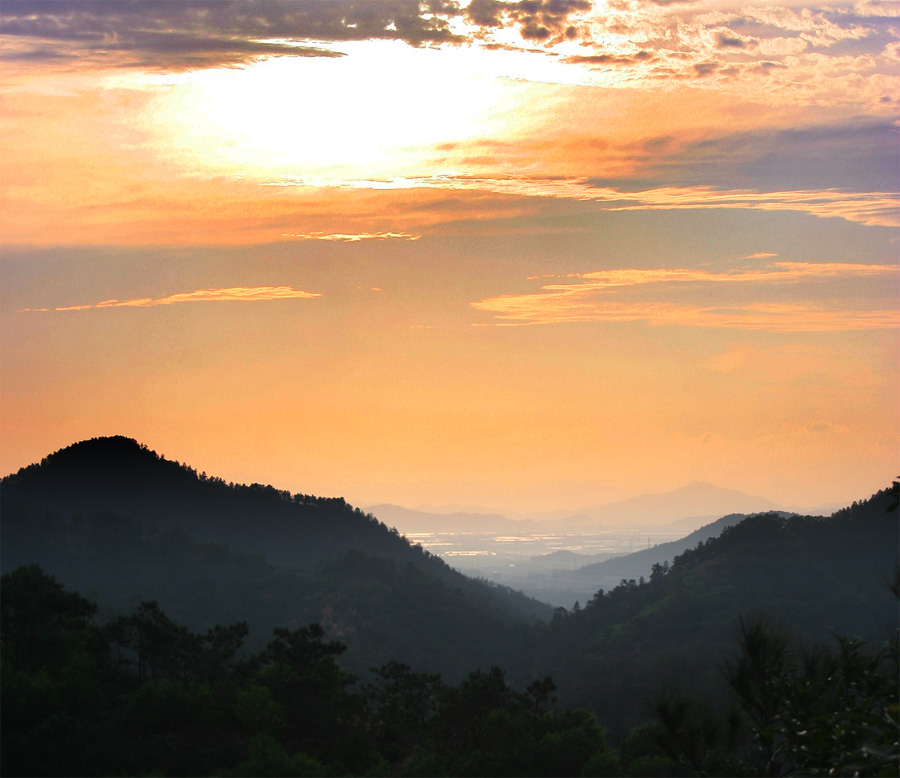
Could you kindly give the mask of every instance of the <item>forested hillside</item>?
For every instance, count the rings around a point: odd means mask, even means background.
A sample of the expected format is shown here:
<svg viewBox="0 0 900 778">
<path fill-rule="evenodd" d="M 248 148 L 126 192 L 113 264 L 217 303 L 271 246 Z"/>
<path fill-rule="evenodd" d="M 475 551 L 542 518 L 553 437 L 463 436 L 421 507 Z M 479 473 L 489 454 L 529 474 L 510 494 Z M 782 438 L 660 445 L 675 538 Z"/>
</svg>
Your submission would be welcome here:
<svg viewBox="0 0 900 778">
<path fill-rule="evenodd" d="M 593 584 L 592 594 L 599 588 L 610 588 L 616 585 L 623 579 L 638 578 L 643 575 L 648 578 L 654 564 L 671 563 L 677 555 L 694 548 L 700 543 L 718 535 L 725 529 L 739 523 L 747 518 L 747 514 L 728 514 L 704 526 L 677 540 L 657 544 L 649 548 L 580 567 L 571 576 L 573 583 L 577 581 L 584 585 Z"/>
<path fill-rule="evenodd" d="M 537 597 L 569 606 L 576 602 L 583 603 L 590 600 L 600 588 L 611 589 L 624 579 L 649 577 L 654 564 L 670 563 L 679 554 L 717 535 L 725 528 L 736 524 L 747 518 L 745 514 L 729 514 L 694 531 L 681 539 L 657 544 L 649 548 L 585 564 L 582 560 L 590 558 L 562 551 L 539 558 L 548 570 L 540 570 L 527 587 L 523 582 L 522 588 Z"/>
<path fill-rule="evenodd" d="M 47 509 L 66 519 L 98 513 L 110 513 L 153 525 L 160 530 L 177 528 L 196 540 L 225 543 L 239 550 L 262 553 L 272 562 L 303 569 L 350 549 L 365 549 L 367 553 L 404 562 L 409 561 L 446 577 L 451 571 L 438 559 L 411 552 L 409 543 L 373 517 L 349 506 L 342 498 L 326 498 L 291 493 L 259 484 L 245 485 L 228 483 L 167 459 L 126 437 L 95 438 L 64 448 L 4 479 L 1 484 L 4 501 Z"/>
<path fill-rule="evenodd" d="M 513 654 L 511 634 L 522 624 L 551 617 L 552 608 L 504 587 L 468 578 L 374 519 L 339 500 L 287 494 L 271 487 L 234 485 L 200 475 L 188 467 L 164 459 L 127 438 L 105 438 L 71 446 L 3 480 L 0 558 L 4 572 L 36 562 L 64 583 L 95 598 L 102 615 L 120 614 L 146 599 L 157 600 L 170 615 L 193 629 L 206 629 L 218 623 L 245 619 L 253 628 L 247 645 L 260 649 L 274 626 L 321 622 L 333 637 L 355 637 L 343 662 L 359 673 L 387 658 L 417 662 L 419 666 L 458 679 L 475 667 L 485 667 Z M 514 670 L 528 671 L 528 661 L 514 662 Z"/>
<path fill-rule="evenodd" d="M 626 580 L 571 610 L 555 610 L 500 587 L 467 578 L 377 521 L 343 502 L 225 483 L 169 461 L 124 438 L 79 443 L 3 480 L 0 549 L 3 572 L 3 762 L 22 774 L 128 772 L 247 774 L 608 775 L 806 774 L 836 760 L 875 776 L 895 767 L 896 747 L 886 742 L 900 707 L 896 700 L 898 520 L 896 485 L 827 518 L 765 514 L 749 517 L 649 571 L 648 579 Z M 765 722 L 754 710 L 753 672 L 778 679 Z M 835 745 L 824 734 L 848 715 L 846 742 Z M 799 694 L 807 701 L 793 714 L 783 706 Z M 826 738 L 810 752 L 805 732 Z M 319 735 L 297 735 L 297 726 Z"/>
<path fill-rule="evenodd" d="M 552 668 L 568 704 L 585 704 L 597 710 L 604 722 L 633 721 L 643 715 L 642 700 L 662 684 L 678 682 L 709 692 L 721 686 L 720 667 L 737 635 L 739 618 L 764 613 L 810 644 L 839 634 L 880 644 L 898 627 L 897 603 L 888 586 L 898 561 L 898 512 L 888 510 L 894 503 L 896 490 L 886 490 L 830 517 L 787 516 L 769 513 L 751 517 L 676 557 L 672 565 L 655 565 L 648 579 L 622 581 L 614 590 L 599 593 L 576 612 L 559 612 L 553 622 L 543 664 L 537 668 Z"/>
<path fill-rule="evenodd" d="M 244 621 L 194 632 L 171 620 L 155 601 L 148 601 L 102 625 L 92 618 L 97 606 L 31 565 L 0 578 L 0 672 L 3 692 L 0 768 L 5 775 L 148 775 L 289 776 L 374 775 L 519 776 L 894 775 L 897 762 L 897 642 L 875 651 L 848 640 L 808 653 L 797 653 L 790 637 L 761 620 L 744 623 L 734 656 L 722 675 L 731 708 L 697 695 L 694 689 L 659 688 L 642 722 L 612 745 L 592 711 L 558 708 L 552 677 L 536 678 L 522 691 L 510 686 L 501 667 L 473 671 L 456 685 L 392 660 L 385 662 L 365 685 L 343 671 L 337 661 L 346 645 L 327 638 L 320 625 L 276 629 L 264 650 L 250 657 L 239 653 L 248 628 Z"/>
</svg>

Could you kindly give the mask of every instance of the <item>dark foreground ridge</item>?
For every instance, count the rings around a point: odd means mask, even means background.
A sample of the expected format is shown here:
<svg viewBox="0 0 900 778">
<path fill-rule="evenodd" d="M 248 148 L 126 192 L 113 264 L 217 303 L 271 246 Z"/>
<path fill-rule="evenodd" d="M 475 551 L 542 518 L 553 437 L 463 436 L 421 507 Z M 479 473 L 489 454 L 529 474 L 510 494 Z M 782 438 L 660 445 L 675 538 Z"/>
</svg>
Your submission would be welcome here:
<svg viewBox="0 0 900 778">
<path fill-rule="evenodd" d="M 457 677 L 503 653 L 507 632 L 552 615 L 551 607 L 504 587 L 468 578 L 375 519 L 340 499 L 294 494 L 267 486 L 226 483 L 164 458 L 128 438 L 96 438 L 63 449 L 0 481 L 3 516 L 0 556 L 3 571 L 35 562 L 67 584 L 96 598 L 102 613 L 119 613 L 143 599 L 154 599 L 190 628 L 207 628 L 217 621 L 248 620 L 254 628 L 251 643 L 263 641 L 274 626 L 318 620 L 328 627 L 330 636 L 358 638 L 345 660 L 354 671 L 366 671 L 382 658 L 404 659 Z"/>
<path fill-rule="evenodd" d="M 810 775 L 837 767 L 837 774 L 895 775 L 898 762 L 897 581 L 898 519 L 896 485 L 829 517 L 753 515 L 651 570 L 647 580 L 626 580 L 571 610 L 550 608 L 511 591 L 467 578 L 343 500 L 290 494 L 267 486 L 229 484 L 163 458 L 128 438 L 99 438 L 69 447 L 0 481 L 3 587 L 2 774 L 435 775 Z"/>
</svg>

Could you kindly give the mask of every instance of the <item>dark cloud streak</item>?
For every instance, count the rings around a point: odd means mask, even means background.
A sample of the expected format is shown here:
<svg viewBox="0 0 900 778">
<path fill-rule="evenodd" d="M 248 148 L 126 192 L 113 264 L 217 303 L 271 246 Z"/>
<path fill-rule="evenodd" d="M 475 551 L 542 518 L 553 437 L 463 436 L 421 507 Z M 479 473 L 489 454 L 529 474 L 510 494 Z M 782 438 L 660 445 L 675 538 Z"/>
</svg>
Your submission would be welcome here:
<svg viewBox="0 0 900 778">
<path fill-rule="evenodd" d="M 580 64 L 592 66 L 607 66 L 630 65 L 655 59 L 655 55 L 645 49 L 632 54 L 623 55 L 606 53 L 591 55 L 577 55 L 564 58 L 563 61 L 568 64 Z"/>
<path fill-rule="evenodd" d="M 517 25 L 523 38 L 535 41 L 546 41 L 552 38 L 574 38 L 577 32 L 571 24 L 571 16 L 591 10 L 592 3 L 587 0 L 519 0 L 519 2 L 508 2 L 504 0 L 473 0 L 467 9 L 467 17 L 474 23 L 483 28 L 498 28 L 512 24 Z"/>
<path fill-rule="evenodd" d="M 753 40 L 748 41 L 723 31 L 716 34 L 716 41 L 719 48 L 731 48 L 742 49 L 756 44 Z"/>
<path fill-rule="evenodd" d="M 267 55 L 312 56 L 336 56 L 333 51 L 313 46 L 298 46 L 287 42 L 300 41 L 332 42 L 377 39 L 394 39 L 417 45 L 457 40 L 449 29 L 449 18 L 460 13 L 457 3 L 445 0 L 327 0 L 189 0 L 178 2 L 100 0 L 34 1 L 5 0 L 0 9 L 0 31 L 7 42 L 15 41 L 16 45 L 4 45 L 6 58 L 33 59 L 119 54 L 122 66 L 149 66 L 172 70 L 201 66 L 236 65 Z"/>
<path fill-rule="evenodd" d="M 861 192 L 897 192 L 896 163 L 900 132 L 892 121 L 871 121 L 830 126 L 820 125 L 799 129 L 730 133 L 682 144 L 667 136 L 644 142 L 630 151 L 634 157 L 644 156 L 646 163 L 639 174 L 624 182 L 613 179 L 589 179 L 592 185 L 625 188 L 710 185 L 723 188 L 737 187 L 760 191 L 775 191 L 795 189 L 825 190 L 832 189 Z"/>
</svg>

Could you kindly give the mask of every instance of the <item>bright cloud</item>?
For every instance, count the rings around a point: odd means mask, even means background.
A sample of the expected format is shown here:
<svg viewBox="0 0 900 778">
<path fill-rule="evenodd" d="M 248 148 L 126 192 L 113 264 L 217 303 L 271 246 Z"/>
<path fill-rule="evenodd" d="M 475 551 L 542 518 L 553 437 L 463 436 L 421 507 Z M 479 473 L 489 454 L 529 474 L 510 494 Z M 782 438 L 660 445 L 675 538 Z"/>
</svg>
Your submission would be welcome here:
<svg viewBox="0 0 900 778">
<path fill-rule="evenodd" d="M 650 284 L 681 282 L 726 284 L 746 282 L 767 283 L 791 282 L 801 278 L 822 277 L 860 277 L 896 274 L 899 267 L 887 265 L 870 265 L 843 263 L 776 262 L 771 264 L 767 270 L 754 270 L 725 273 L 713 273 L 703 270 L 673 269 L 628 269 L 592 272 L 573 276 L 584 280 L 584 283 L 547 285 L 542 289 L 562 292 Z"/>
<path fill-rule="evenodd" d="M 348 472 L 365 484 L 507 481 L 515 502 L 527 500 L 523 484 L 604 475 L 643 491 L 648 471 L 674 485 L 683 478 L 795 480 L 819 500 L 824 486 L 856 499 L 892 472 L 898 437 L 898 312 L 900 5 L 888 0 L 519 0 L 185 0 L 127 3 L 98 0 L 0 0 L 0 233 L 4 462 L 14 469 L 66 442 L 124 426 L 171 451 L 223 452 L 221 474 L 232 477 L 256 461 L 254 476 L 326 494 L 347 488 Z M 177 331 L 159 327 L 160 314 L 76 313 L 103 309 L 316 298 L 310 278 L 333 305 L 181 306 Z M 476 494 L 427 495 L 424 488 L 383 498 L 472 502 Z M 849 431 L 830 451 L 812 433 L 830 426 Z M 568 488 L 546 487 L 545 507 L 572 498 Z"/>
<path fill-rule="evenodd" d="M 292 299 L 308 299 L 320 297 L 320 294 L 312 293 L 286 286 L 265 286 L 261 287 L 239 287 L 197 290 L 187 293 L 178 293 L 158 298 L 138 298 L 126 300 L 109 299 L 98 303 L 56 307 L 53 311 L 75 311 L 108 308 L 135 307 L 148 307 L 198 302 L 225 302 L 242 301 L 247 302 Z M 51 309 L 25 309 L 46 311 Z"/>
<path fill-rule="evenodd" d="M 791 332 L 891 329 L 900 327 L 900 311 L 888 308 L 846 308 L 837 304 L 817 300 L 786 303 L 754 299 L 726 304 L 696 304 L 674 300 L 679 289 L 697 284 L 726 286 L 732 284 L 758 284 L 762 290 L 773 285 L 816 279 L 846 279 L 898 275 L 897 266 L 875 265 L 779 262 L 765 269 L 722 273 L 684 269 L 621 269 L 572 275 L 577 281 L 544 285 L 536 293 L 497 296 L 470 304 L 474 309 L 493 314 L 498 324 L 509 325 L 579 322 L 622 322 L 641 321 L 658 326 L 712 327 Z M 622 300 L 617 294 L 628 287 L 655 286 L 664 300 Z"/>
<path fill-rule="evenodd" d="M 500 326 L 532 324 L 553 324 L 583 322 L 644 322 L 652 326 L 666 326 L 763 330 L 785 332 L 826 332 L 900 328 L 900 313 L 894 310 L 837 311 L 809 305 L 787 305 L 768 303 L 722 307 L 711 307 L 658 303 L 626 303 L 577 300 L 551 300 L 545 296 L 534 295 L 492 299 L 472 304 L 475 308 L 494 313 L 500 320 Z"/>
<path fill-rule="evenodd" d="M 303 240 L 314 240 L 338 242 L 359 242 L 369 240 L 420 240 L 420 235 L 401 232 L 353 233 L 333 233 L 313 232 L 311 233 L 285 233 L 282 237 Z"/>
</svg>

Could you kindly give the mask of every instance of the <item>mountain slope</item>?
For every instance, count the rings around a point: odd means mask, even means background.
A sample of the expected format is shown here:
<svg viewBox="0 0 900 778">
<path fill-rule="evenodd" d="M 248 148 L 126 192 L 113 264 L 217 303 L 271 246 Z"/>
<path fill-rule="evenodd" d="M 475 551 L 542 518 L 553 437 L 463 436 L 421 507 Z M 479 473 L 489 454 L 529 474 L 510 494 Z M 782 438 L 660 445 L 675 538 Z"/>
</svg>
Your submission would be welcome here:
<svg viewBox="0 0 900 778">
<path fill-rule="evenodd" d="M 270 486 L 228 484 L 160 456 L 127 437 L 95 438 L 69 446 L 6 478 L 1 482 L 4 500 L 52 510 L 65 518 L 106 511 L 153 524 L 162 530 L 177 527 L 195 539 L 226 543 L 242 550 L 260 552 L 274 562 L 305 568 L 324 558 L 355 548 L 365 548 L 371 553 L 391 558 L 404 558 L 409 545 L 374 519 L 347 505 L 342 498 L 321 498 L 279 491 Z"/>
<path fill-rule="evenodd" d="M 125 611 L 141 600 L 157 599 L 165 610 L 193 628 L 206 629 L 213 623 L 247 619 L 255 629 L 252 639 L 266 641 L 273 626 L 321 621 L 332 636 L 345 639 L 352 646 L 347 656 L 353 671 L 365 671 L 384 658 L 426 661 L 428 668 L 456 677 L 508 654 L 509 634 L 519 623 L 550 618 L 551 607 L 505 588 L 469 578 L 342 500 L 293 495 L 260 485 L 242 486 L 208 478 L 124 438 L 104 438 L 73 445 L 0 481 L 3 517 L 0 548 L 4 572 L 32 562 L 99 602 L 105 613 Z"/>
<path fill-rule="evenodd" d="M 552 667 L 566 704 L 594 707 L 606 723 L 638 720 L 642 714 L 639 701 L 650 697 L 655 690 L 681 682 L 695 689 L 720 687 L 719 667 L 737 635 L 739 617 L 764 612 L 809 643 L 830 639 L 834 633 L 879 642 L 897 628 L 897 603 L 886 584 L 897 564 L 900 535 L 897 512 L 888 510 L 894 499 L 892 490 L 885 490 L 830 517 L 786 516 L 773 513 L 752 516 L 676 557 L 671 569 L 657 568 L 645 584 L 627 583 L 592 599 L 582 610 L 554 620 L 545 646 L 544 667 Z"/>
<path fill-rule="evenodd" d="M 190 467 L 165 459 L 130 438 L 95 438 L 64 448 L 0 481 L 4 501 L 51 511 L 68 520 L 76 516 L 106 512 L 154 525 L 159 530 L 177 529 L 198 541 L 223 543 L 239 550 L 263 554 L 271 562 L 307 570 L 323 560 L 353 550 L 416 566 L 455 586 L 472 586 L 471 581 L 432 555 L 411 544 L 374 517 L 350 506 L 341 498 L 323 498 L 277 490 L 271 486 L 230 484 L 198 473 Z M 539 604 L 511 597 L 508 604 L 531 619 L 547 613 Z"/>
<path fill-rule="evenodd" d="M 673 561 L 676 556 L 711 538 L 716 537 L 724 530 L 741 522 L 748 517 L 744 514 L 735 513 L 724 516 L 692 532 L 683 538 L 673 541 L 658 544 L 653 547 L 611 559 L 582 566 L 571 575 L 573 579 L 595 590 L 617 585 L 622 579 L 637 579 L 642 576 L 649 577 L 653 565 Z"/>
<path fill-rule="evenodd" d="M 700 542 L 719 534 L 724 528 L 734 525 L 746 517 L 742 514 L 730 514 L 710 523 L 681 539 L 658 544 L 650 548 L 628 554 L 606 555 L 612 557 L 596 559 L 598 555 L 586 555 L 560 551 L 530 560 L 527 579 L 506 577 L 505 582 L 539 599 L 568 607 L 575 602 L 583 603 L 591 599 L 599 589 L 611 589 L 622 581 L 650 576 L 653 565 L 672 561 L 676 555 L 694 547 Z"/>
</svg>

